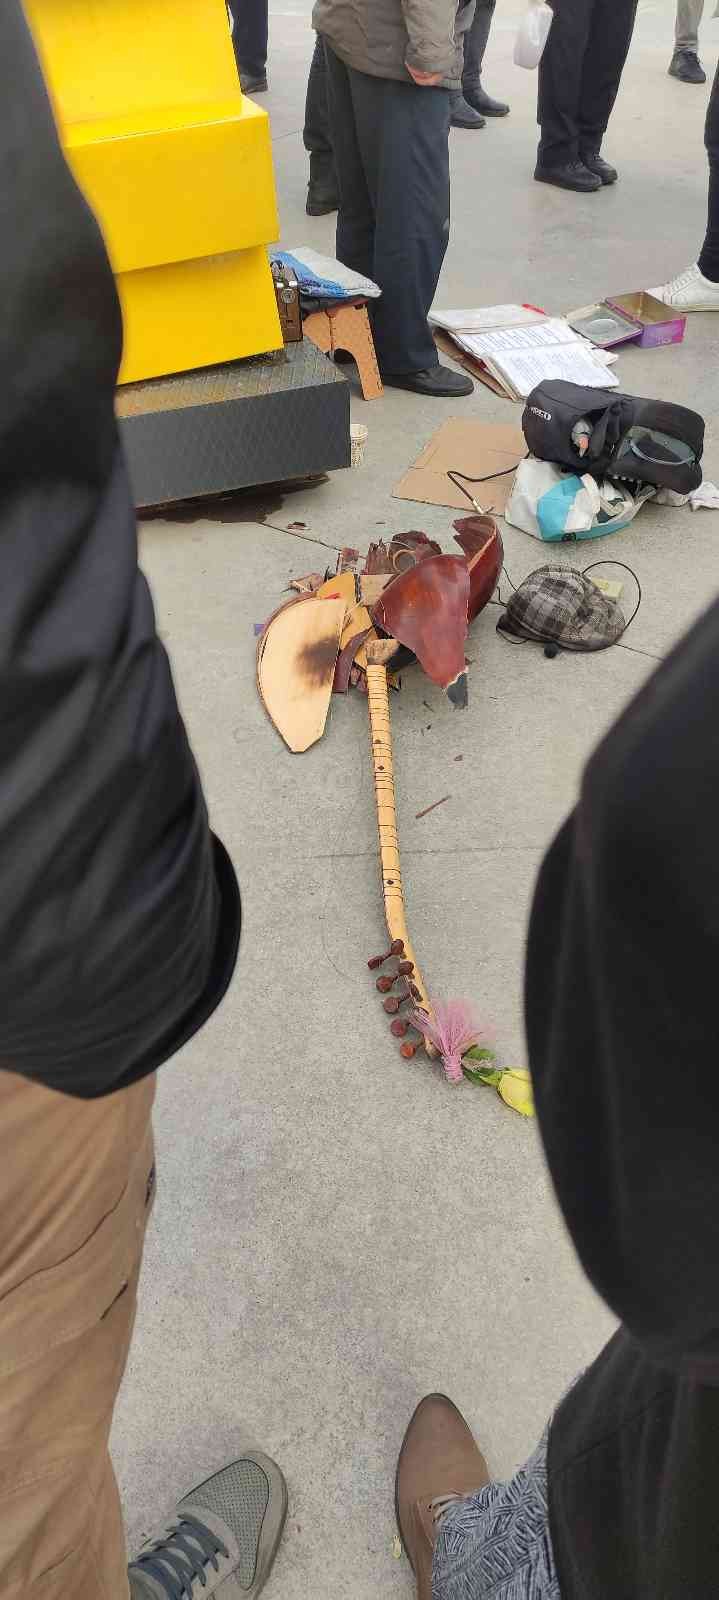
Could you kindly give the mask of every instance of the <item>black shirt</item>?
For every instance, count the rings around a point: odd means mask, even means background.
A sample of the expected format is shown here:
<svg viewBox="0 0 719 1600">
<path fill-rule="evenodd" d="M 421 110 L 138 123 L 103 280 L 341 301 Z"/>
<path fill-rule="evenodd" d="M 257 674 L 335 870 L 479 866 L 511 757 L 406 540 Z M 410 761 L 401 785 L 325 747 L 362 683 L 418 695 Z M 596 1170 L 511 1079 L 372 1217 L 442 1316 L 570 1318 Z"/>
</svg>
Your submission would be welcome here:
<svg viewBox="0 0 719 1600">
<path fill-rule="evenodd" d="M 168 660 L 157 633 L 151 596 L 138 564 L 135 516 L 113 409 L 122 333 L 117 293 L 100 232 L 63 159 L 31 38 L 18 0 L 3 0 L 0 15 L 0 823 L 0 1066 L 70 1093 L 89 1097 L 109 1092 L 152 1070 L 199 1027 L 229 982 L 239 937 L 239 898 L 231 863 L 210 832 L 201 785 L 179 710 Z"/>
<path fill-rule="evenodd" d="M 552 1424 L 549 1449 L 551 1525 L 564 1600 L 701 1600 L 719 1591 L 719 1130 L 719 606 L 714 605 L 646 685 L 589 762 L 576 811 L 561 831 L 542 868 L 531 917 L 526 986 L 527 1025 L 539 1120 L 550 1170 L 572 1238 L 591 1281 L 624 1325 L 622 1332 L 564 1400 Z"/>
</svg>

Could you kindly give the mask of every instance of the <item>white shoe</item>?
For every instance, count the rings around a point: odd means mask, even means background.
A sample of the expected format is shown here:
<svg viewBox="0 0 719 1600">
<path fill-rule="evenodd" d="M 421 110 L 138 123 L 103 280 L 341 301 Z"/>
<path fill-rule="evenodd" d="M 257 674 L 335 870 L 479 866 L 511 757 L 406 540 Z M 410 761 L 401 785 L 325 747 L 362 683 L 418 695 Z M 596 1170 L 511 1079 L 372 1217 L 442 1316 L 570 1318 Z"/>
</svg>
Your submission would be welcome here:
<svg viewBox="0 0 719 1600">
<path fill-rule="evenodd" d="M 694 264 L 665 284 L 647 291 L 654 297 L 680 311 L 689 312 L 719 310 L 719 283 L 709 280 L 701 273 L 698 264 Z"/>
</svg>

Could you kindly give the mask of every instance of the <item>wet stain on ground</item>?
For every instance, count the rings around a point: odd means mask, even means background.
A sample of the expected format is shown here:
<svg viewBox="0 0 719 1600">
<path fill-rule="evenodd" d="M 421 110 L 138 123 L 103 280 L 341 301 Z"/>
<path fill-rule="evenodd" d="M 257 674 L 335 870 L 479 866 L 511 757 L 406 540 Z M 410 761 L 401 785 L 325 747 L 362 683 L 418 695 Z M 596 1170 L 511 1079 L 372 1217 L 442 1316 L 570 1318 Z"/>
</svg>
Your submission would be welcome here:
<svg viewBox="0 0 719 1600">
<path fill-rule="evenodd" d="M 315 478 L 265 487 L 245 489 L 166 504 L 161 506 L 137 509 L 138 520 L 145 521 L 164 520 L 185 524 L 206 521 L 228 524 L 237 523 L 263 523 L 282 512 L 286 496 L 294 491 L 313 489 L 328 481 L 326 474 Z M 289 527 L 306 527 L 305 523 L 295 523 Z"/>
<path fill-rule="evenodd" d="M 137 516 L 144 521 L 164 520 L 185 524 L 207 521 L 219 523 L 265 523 L 269 517 L 280 512 L 284 504 L 283 496 L 278 493 L 260 496 L 255 493 L 239 492 L 182 502 L 140 511 Z"/>
</svg>

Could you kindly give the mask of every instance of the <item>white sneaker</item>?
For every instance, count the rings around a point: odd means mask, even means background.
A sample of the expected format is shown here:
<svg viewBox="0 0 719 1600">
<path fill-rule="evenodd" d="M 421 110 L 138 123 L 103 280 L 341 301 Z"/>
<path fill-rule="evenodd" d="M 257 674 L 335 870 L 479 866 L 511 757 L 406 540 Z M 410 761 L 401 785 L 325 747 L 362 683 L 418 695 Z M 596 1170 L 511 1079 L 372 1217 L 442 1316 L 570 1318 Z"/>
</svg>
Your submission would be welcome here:
<svg viewBox="0 0 719 1600">
<path fill-rule="evenodd" d="M 719 310 L 719 283 L 709 280 L 701 273 L 698 264 L 694 264 L 665 284 L 648 291 L 651 295 L 678 310 L 686 312 Z"/>
</svg>

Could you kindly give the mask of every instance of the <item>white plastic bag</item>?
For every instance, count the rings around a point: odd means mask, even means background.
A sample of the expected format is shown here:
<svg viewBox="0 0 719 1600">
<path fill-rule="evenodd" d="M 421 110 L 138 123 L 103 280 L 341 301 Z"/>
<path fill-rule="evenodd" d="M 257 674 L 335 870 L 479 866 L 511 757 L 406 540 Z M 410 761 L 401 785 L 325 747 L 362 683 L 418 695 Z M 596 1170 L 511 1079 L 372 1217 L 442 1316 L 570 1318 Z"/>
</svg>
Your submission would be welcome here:
<svg viewBox="0 0 719 1600">
<path fill-rule="evenodd" d="M 644 485 L 635 496 L 623 485 L 606 480 L 600 485 L 589 475 L 572 474 L 551 463 L 528 456 L 520 463 L 504 515 L 508 523 L 546 542 L 570 542 L 601 537 L 624 528 L 633 520 L 643 503 L 655 493 L 652 486 Z"/>
<path fill-rule="evenodd" d="M 546 44 L 553 19 L 553 11 L 545 0 L 530 0 L 529 8 L 520 24 L 515 43 L 514 54 L 514 62 L 519 66 L 532 71 L 538 67 Z"/>
</svg>

